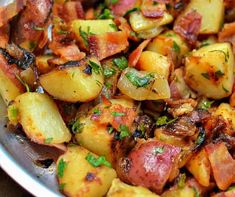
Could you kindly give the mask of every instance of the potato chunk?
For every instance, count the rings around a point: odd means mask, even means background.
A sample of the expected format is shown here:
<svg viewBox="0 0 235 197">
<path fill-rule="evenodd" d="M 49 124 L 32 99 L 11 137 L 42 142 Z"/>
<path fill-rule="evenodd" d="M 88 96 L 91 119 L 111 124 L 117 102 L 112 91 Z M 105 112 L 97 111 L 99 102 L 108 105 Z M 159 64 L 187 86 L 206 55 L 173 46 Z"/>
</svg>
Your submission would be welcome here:
<svg viewBox="0 0 235 197">
<path fill-rule="evenodd" d="M 91 100 L 97 97 L 101 90 L 104 82 L 102 71 L 100 64 L 95 58 L 90 58 L 89 63 L 85 63 L 79 66 L 79 62 L 77 66 L 71 66 L 65 67 L 61 69 L 56 69 L 46 74 L 40 76 L 40 80 L 41 84 L 46 91 L 51 95 L 57 98 L 57 99 L 69 102 L 86 102 Z"/>
<path fill-rule="evenodd" d="M 139 197 L 143 196 L 154 197 L 158 197 L 158 195 L 153 193 L 146 188 L 139 186 L 133 186 L 126 184 L 122 182 L 118 179 L 114 179 L 112 183 L 111 187 L 107 195 L 107 197 Z"/>
<path fill-rule="evenodd" d="M 223 0 L 191 0 L 183 14 L 185 14 L 192 10 L 194 10 L 198 12 L 202 17 L 202 20 L 199 34 L 207 34 L 218 33 L 223 22 L 224 14 L 224 7 Z"/>
<path fill-rule="evenodd" d="M 162 76 L 166 79 L 168 79 L 169 75 L 170 69 L 171 64 L 167 57 L 155 52 L 149 51 L 143 51 L 141 55 L 139 60 L 137 64 L 137 66 L 140 70 L 154 72 Z"/>
<path fill-rule="evenodd" d="M 80 196 L 85 197 L 101 197 L 105 195 L 111 185 L 113 179 L 116 178 L 116 173 L 114 169 L 102 165 L 98 167 L 93 167 L 88 161 L 87 156 L 92 155 L 97 158 L 94 154 L 83 148 L 79 146 L 72 146 L 74 147 L 69 147 L 65 154 L 60 157 L 57 162 L 57 170 L 58 178 L 61 190 L 69 197 L 76 197 Z"/>
<path fill-rule="evenodd" d="M 220 99 L 229 96 L 232 92 L 233 83 L 234 79 L 233 74 L 234 59 L 232 51 L 230 44 L 226 43 L 218 43 L 216 44 L 212 44 L 208 46 L 203 47 L 198 50 L 194 51 L 186 58 L 185 69 L 185 78 L 188 85 L 194 90 L 198 92 L 198 94 L 214 99 Z"/>
<path fill-rule="evenodd" d="M 62 118 L 58 110 L 56 105 L 50 97 L 45 94 L 35 93 L 28 92 L 21 95 L 16 98 L 12 106 L 8 107 L 8 114 L 9 119 L 13 121 L 17 120 L 22 126 L 26 134 L 31 140 L 40 144 L 59 144 L 70 141 L 71 135 Z"/>
</svg>

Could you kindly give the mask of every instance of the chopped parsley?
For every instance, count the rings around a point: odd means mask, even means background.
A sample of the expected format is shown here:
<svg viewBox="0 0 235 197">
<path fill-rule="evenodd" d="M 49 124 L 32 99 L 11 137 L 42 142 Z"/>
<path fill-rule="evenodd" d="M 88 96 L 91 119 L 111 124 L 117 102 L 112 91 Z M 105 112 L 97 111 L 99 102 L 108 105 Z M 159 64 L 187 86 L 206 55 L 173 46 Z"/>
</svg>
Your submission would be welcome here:
<svg viewBox="0 0 235 197">
<path fill-rule="evenodd" d="M 176 121 L 177 119 L 178 118 L 170 119 L 166 116 L 162 116 L 158 118 L 156 122 L 156 125 L 159 126 L 167 125 L 172 123 Z"/>
<path fill-rule="evenodd" d="M 210 80 L 210 78 L 209 73 L 201 73 L 202 76 L 207 79 Z"/>
<path fill-rule="evenodd" d="M 73 122 L 71 129 L 74 134 L 79 133 L 81 133 L 84 127 L 84 123 L 83 122 L 82 124 L 78 118 L 75 122 Z"/>
<path fill-rule="evenodd" d="M 56 33 L 60 35 L 64 35 L 69 34 L 69 32 L 64 30 L 61 30 L 61 29 L 56 32 Z"/>
<path fill-rule="evenodd" d="M 112 112 L 111 114 L 116 117 L 125 116 L 126 114 L 125 113 L 117 112 Z"/>
<path fill-rule="evenodd" d="M 113 68 L 104 68 L 104 75 L 107 79 L 108 78 L 112 76 L 116 73 L 116 70 Z"/>
<path fill-rule="evenodd" d="M 198 192 L 197 188 L 193 187 L 194 193 L 195 193 L 195 197 L 200 197 L 200 193 Z"/>
<path fill-rule="evenodd" d="M 89 164 L 90 164 L 94 167 L 98 167 L 102 165 L 106 166 L 110 168 L 112 168 L 111 162 L 110 164 L 107 160 L 106 160 L 104 156 L 100 156 L 97 158 L 93 155 L 90 153 L 88 153 L 85 159 L 87 160 Z"/>
<path fill-rule="evenodd" d="M 108 25 L 116 31 L 118 30 L 117 26 L 114 24 L 110 24 Z"/>
<path fill-rule="evenodd" d="M 114 17 L 109 9 L 104 9 L 103 13 L 98 16 L 97 19 L 113 19 Z"/>
<path fill-rule="evenodd" d="M 89 47 L 88 36 L 89 38 L 89 30 L 87 34 L 85 31 L 84 32 L 80 26 L 79 31 L 80 35 L 83 40 L 84 43 L 86 47 Z"/>
<path fill-rule="evenodd" d="M 111 0 L 111 4 L 115 4 L 118 3 L 119 0 Z"/>
<path fill-rule="evenodd" d="M 124 17 L 125 17 L 132 13 L 140 10 L 140 8 L 135 7 L 131 9 L 126 12 L 123 16 Z"/>
<path fill-rule="evenodd" d="M 201 101 L 199 105 L 199 109 L 208 110 L 214 102 L 215 101 L 202 100 L 204 101 Z"/>
<path fill-rule="evenodd" d="M 113 133 L 114 129 L 112 126 L 109 126 L 108 129 L 108 133 L 111 134 Z"/>
<path fill-rule="evenodd" d="M 44 31 L 46 29 L 42 27 L 33 26 L 33 30 L 40 31 Z"/>
<path fill-rule="evenodd" d="M 153 151 L 154 153 L 154 155 L 161 154 L 164 152 L 164 147 L 155 147 Z"/>
<path fill-rule="evenodd" d="M 220 77 L 224 76 L 224 73 L 220 70 L 216 71 L 215 74 L 216 78 L 220 78 Z"/>
<path fill-rule="evenodd" d="M 101 115 L 101 110 L 99 109 L 94 109 L 93 112 L 93 114 L 97 115 Z"/>
<path fill-rule="evenodd" d="M 113 59 L 113 64 L 121 70 L 123 70 L 128 67 L 128 61 L 123 55 L 122 57 Z"/>
<path fill-rule="evenodd" d="M 52 142 L 53 138 L 51 136 L 50 138 L 46 138 L 44 141 L 45 144 L 50 144 Z"/>
<path fill-rule="evenodd" d="M 186 174 L 184 173 L 179 175 L 177 184 L 178 188 L 180 188 L 181 189 L 185 187 L 186 178 Z"/>
<path fill-rule="evenodd" d="M 130 136 L 130 132 L 128 127 L 125 125 L 120 125 L 118 130 L 120 133 L 120 138 L 121 140 L 128 136 Z"/>
<path fill-rule="evenodd" d="M 223 90 L 227 93 L 230 91 L 223 86 L 225 85 L 222 85 Z"/>
<path fill-rule="evenodd" d="M 174 41 L 173 42 L 173 49 L 176 53 L 180 53 L 180 48 L 178 44 Z"/>
<path fill-rule="evenodd" d="M 64 175 L 64 171 L 66 168 L 68 164 L 67 165 L 67 161 L 66 163 L 63 158 L 61 159 L 60 160 L 58 164 L 57 171 L 57 173 L 59 178 L 62 178 Z"/>
<path fill-rule="evenodd" d="M 8 108 L 8 111 L 10 115 L 10 119 L 12 119 L 16 120 L 18 115 L 18 110 L 14 105 L 10 105 Z"/>
<path fill-rule="evenodd" d="M 151 83 L 154 78 L 154 75 L 152 74 L 146 74 L 146 75 L 142 77 L 138 76 L 138 72 L 134 70 L 132 71 L 130 71 L 125 74 L 125 75 L 130 82 L 135 86 L 138 88 L 143 87 L 145 87 Z"/>
<path fill-rule="evenodd" d="M 90 60 L 89 63 L 90 67 L 91 65 L 92 71 L 93 71 L 97 74 L 100 74 L 101 70 L 101 69 L 100 65 Z"/>
</svg>

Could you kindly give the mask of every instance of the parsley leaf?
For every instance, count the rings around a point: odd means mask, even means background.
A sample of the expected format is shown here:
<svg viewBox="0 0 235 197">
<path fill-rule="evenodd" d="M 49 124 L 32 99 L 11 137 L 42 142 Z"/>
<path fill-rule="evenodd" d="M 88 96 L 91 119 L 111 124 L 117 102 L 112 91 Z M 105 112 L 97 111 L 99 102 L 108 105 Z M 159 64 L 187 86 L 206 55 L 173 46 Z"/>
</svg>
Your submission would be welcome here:
<svg viewBox="0 0 235 197">
<path fill-rule="evenodd" d="M 89 61 L 89 65 L 91 66 L 92 70 L 93 71 L 97 74 L 100 74 L 101 69 L 100 65 L 92 61 Z"/>
<path fill-rule="evenodd" d="M 14 105 L 10 105 L 8 108 L 8 112 L 10 117 L 10 119 L 12 119 L 16 120 L 18 115 L 18 110 Z"/>
<path fill-rule="evenodd" d="M 106 166 L 110 168 L 112 167 L 111 163 L 110 163 L 106 160 L 104 156 L 100 156 L 97 158 L 93 155 L 90 153 L 88 153 L 85 159 L 87 160 L 89 164 L 90 164 L 94 167 L 98 167 L 102 165 Z"/>
<path fill-rule="evenodd" d="M 142 77 L 138 76 L 138 72 L 134 70 L 132 71 L 130 71 L 125 74 L 125 75 L 130 82 L 135 86 L 138 88 L 143 87 L 145 87 L 150 84 L 150 82 L 154 79 L 154 75 L 152 74 L 148 74 Z"/>
<path fill-rule="evenodd" d="M 46 28 L 42 27 L 33 26 L 33 30 L 40 31 L 44 31 L 45 29 Z"/>
<path fill-rule="evenodd" d="M 117 26 L 114 24 L 109 24 L 110 28 L 111 26 L 116 32 L 118 30 Z"/>
<path fill-rule="evenodd" d="M 50 138 L 46 138 L 44 141 L 45 144 L 50 144 L 52 142 L 53 138 L 51 136 Z"/>
<path fill-rule="evenodd" d="M 107 79 L 108 78 L 112 76 L 116 73 L 116 70 L 113 68 L 105 68 L 104 71 L 104 75 Z"/>
<path fill-rule="evenodd" d="M 80 35 L 83 40 L 84 43 L 86 47 L 89 47 L 88 36 L 89 36 L 87 32 L 86 34 L 85 30 L 84 32 L 80 26 L 79 31 Z"/>
<path fill-rule="evenodd" d="M 164 152 L 164 147 L 155 147 L 154 150 L 154 155 L 161 154 Z"/>
<path fill-rule="evenodd" d="M 123 16 L 124 17 L 125 17 L 132 13 L 133 12 L 140 11 L 140 8 L 135 7 L 131 9 L 126 12 Z"/>
<path fill-rule="evenodd" d="M 123 70 L 128 67 L 128 61 L 123 55 L 122 57 L 113 59 L 113 64 L 119 68 L 121 70 Z"/>
<path fill-rule="evenodd" d="M 118 130 L 120 133 L 120 138 L 121 140 L 128 136 L 130 136 L 130 132 L 128 127 L 125 125 L 120 125 Z"/>
<path fill-rule="evenodd" d="M 173 49 L 176 53 L 180 53 L 180 48 L 178 44 L 174 41 L 173 42 Z"/>
<path fill-rule="evenodd" d="M 224 87 L 224 84 L 222 87 L 225 92 L 228 93 L 230 91 Z"/>
<path fill-rule="evenodd" d="M 219 70 L 215 72 L 215 76 L 216 78 L 220 78 L 220 77 L 224 76 L 224 73 L 220 70 Z"/>
<path fill-rule="evenodd" d="M 81 133 L 83 129 L 85 124 L 80 122 L 80 121 L 78 118 L 72 125 L 71 129 L 74 134 L 79 133 Z"/>
<path fill-rule="evenodd" d="M 66 168 L 68 164 L 65 162 L 63 158 L 61 159 L 60 160 L 58 164 L 57 171 L 57 173 L 59 178 L 62 178 L 64 175 L 64 171 Z"/>
<path fill-rule="evenodd" d="M 162 116 L 158 118 L 156 122 L 157 127 L 158 126 L 161 126 L 165 125 L 170 124 L 176 121 L 178 118 L 176 118 L 169 120 L 167 116 Z"/>
<path fill-rule="evenodd" d="M 59 185 L 59 190 L 64 190 L 64 188 L 66 184 L 64 183 L 63 183 Z"/>
<path fill-rule="evenodd" d="M 125 113 L 117 112 L 112 112 L 111 114 L 116 117 L 125 116 L 126 114 Z"/>
<path fill-rule="evenodd" d="M 104 9 L 103 13 L 98 16 L 97 19 L 113 19 L 114 17 L 109 9 Z"/>
<path fill-rule="evenodd" d="M 202 100 L 204 101 L 200 102 L 199 107 L 199 109 L 208 110 L 214 102 L 215 101 Z"/>
<path fill-rule="evenodd" d="M 210 77 L 208 73 L 201 73 L 202 76 L 207 79 L 210 80 Z"/>
<path fill-rule="evenodd" d="M 101 115 L 101 110 L 99 109 L 94 109 L 93 112 L 95 115 Z"/>
</svg>

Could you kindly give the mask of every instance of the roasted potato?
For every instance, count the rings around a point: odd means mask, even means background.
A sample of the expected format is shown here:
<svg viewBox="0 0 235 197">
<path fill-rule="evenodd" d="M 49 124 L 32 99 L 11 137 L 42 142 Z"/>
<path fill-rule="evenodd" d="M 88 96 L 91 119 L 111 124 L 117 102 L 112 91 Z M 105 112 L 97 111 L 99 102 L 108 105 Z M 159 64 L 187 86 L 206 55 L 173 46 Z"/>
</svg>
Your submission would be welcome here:
<svg viewBox="0 0 235 197">
<path fill-rule="evenodd" d="M 201 151 L 193 155 L 189 162 L 186 165 L 187 169 L 191 172 L 196 180 L 202 185 L 206 187 L 208 187 L 210 184 L 210 171 L 211 173 L 210 167 L 210 163 L 206 153 L 204 149 L 201 150 Z"/>
<path fill-rule="evenodd" d="M 89 162 L 91 162 L 88 158 L 89 154 L 93 156 L 91 157 L 96 158 L 96 155 L 95 155 L 84 148 L 80 146 L 72 146 L 74 147 L 69 147 L 67 151 L 61 156 L 59 158 L 57 162 L 57 172 L 60 188 L 68 197 L 76 197 L 80 196 L 85 197 L 101 197 L 105 195 L 110 187 L 113 179 L 116 178 L 116 173 L 114 169 L 107 167 L 103 165 L 95 167 Z"/>
<path fill-rule="evenodd" d="M 153 193 L 147 189 L 143 187 L 139 186 L 133 186 L 126 184 L 122 182 L 118 179 L 114 179 L 112 182 L 112 184 L 107 194 L 107 197 L 146 197 L 144 196 L 151 197 L 157 197 L 159 196 Z"/>
<path fill-rule="evenodd" d="M 103 103 L 96 106 L 91 110 L 89 116 L 79 118 L 79 121 L 82 126 L 81 131 L 75 134 L 75 136 L 80 145 L 86 148 L 90 151 L 98 155 L 104 155 L 109 162 L 115 162 L 114 143 L 115 139 L 113 133 L 108 130 L 113 129 L 112 125 L 113 123 L 112 115 L 120 109 L 119 113 L 123 113 L 127 109 L 133 110 L 135 111 L 134 107 L 134 103 L 130 100 L 122 99 L 112 99 L 108 109 L 104 111 L 102 110 L 108 107 Z M 101 123 L 97 120 L 95 120 L 99 118 L 103 122 Z M 107 112 L 111 110 L 111 114 Z M 98 117 L 94 116 L 98 113 Z M 128 119 L 128 118 L 124 116 L 123 118 Z M 135 120 L 133 116 L 132 121 Z M 116 117 L 119 119 L 122 117 Z M 117 109 L 115 110 L 112 109 Z"/>
<path fill-rule="evenodd" d="M 103 83 L 104 83 L 104 79 L 101 66 L 99 62 L 94 58 L 90 58 L 87 62 L 83 63 L 77 62 L 75 66 L 64 66 L 63 68 L 59 68 L 55 69 L 48 73 L 40 76 L 40 82 L 43 88 L 51 95 L 60 100 L 71 102 L 85 102 L 90 101 L 97 97 L 102 89 Z"/>
<path fill-rule="evenodd" d="M 165 56 L 172 56 L 172 58 L 175 64 L 178 65 L 180 64 L 182 59 L 185 54 L 189 52 L 189 48 L 186 42 L 177 34 L 173 31 L 171 30 L 169 30 L 159 35 L 151 41 L 147 47 L 147 50 L 159 53 Z"/>
<path fill-rule="evenodd" d="M 22 126 L 24 131 L 29 138 L 33 141 L 40 144 L 54 145 L 59 144 L 70 141 L 71 135 L 62 118 L 59 112 L 55 103 L 50 97 L 45 94 L 28 92 L 16 97 L 13 104 L 9 106 L 8 111 L 8 117 L 11 123 L 19 122 Z"/>
<path fill-rule="evenodd" d="M 216 110 L 214 114 L 217 116 L 221 116 L 227 121 L 229 125 L 231 125 L 234 130 L 235 128 L 235 109 L 230 106 L 229 104 L 225 103 L 221 103 L 217 109 Z"/>
<path fill-rule="evenodd" d="M 180 197 L 196 197 L 196 194 L 194 188 L 187 186 L 186 186 L 182 188 L 175 187 L 165 192 L 160 196 L 163 197 L 177 197 L 175 196 Z"/>
<path fill-rule="evenodd" d="M 154 72 L 161 76 L 162 76 L 166 79 L 168 79 L 170 71 L 171 64 L 167 57 L 155 52 L 149 51 L 143 51 L 141 55 L 137 64 L 137 68 L 144 71 Z"/>
<path fill-rule="evenodd" d="M 183 13 L 183 15 L 189 12 L 190 11 L 194 10 L 200 14 L 202 18 L 200 30 L 199 34 L 209 34 L 218 33 L 223 23 L 224 13 L 224 5 L 223 0 L 191 0 L 190 2 Z"/>
<path fill-rule="evenodd" d="M 188 56 L 186 57 L 185 64 L 185 78 L 187 83 L 193 90 L 197 91 L 199 95 L 202 95 L 214 99 L 220 99 L 228 96 L 232 93 L 233 81 L 234 83 L 233 71 L 234 59 L 231 47 L 229 43 L 218 43 L 216 44 L 212 44 L 208 46 L 203 47 L 198 50 L 194 51 Z"/>
<path fill-rule="evenodd" d="M 157 74 L 153 72 L 142 71 L 138 71 L 132 68 L 128 68 L 123 71 L 123 72 L 118 82 L 117 86 L 123 94 L 127 95 L 128 96 L 133 99 L 141 101 L 142 100 L 156 100 L 170 98 L 170 90 L 168 82 L 164 77 Z"/>
</svg>

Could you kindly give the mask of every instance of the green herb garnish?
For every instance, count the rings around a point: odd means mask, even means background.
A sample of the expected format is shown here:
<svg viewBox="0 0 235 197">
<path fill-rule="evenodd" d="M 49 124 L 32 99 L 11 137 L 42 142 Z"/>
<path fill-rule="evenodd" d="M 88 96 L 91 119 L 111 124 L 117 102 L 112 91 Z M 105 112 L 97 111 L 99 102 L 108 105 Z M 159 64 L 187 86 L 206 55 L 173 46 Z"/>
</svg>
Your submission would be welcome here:
<svg viewBox="0 0 235 197">
<path fill-rule="evenodd" d="M 97 19 L 113 19 L 114 17 L 109 9 L 104 9 L 103 13 L 98 16 Z"/>
<path fill-rule="evenodd" d="M 80 122 L 80 121 L 78 118 L 72 125 L 71 129 L 74 134 L 79 133 L 81 133 L 83 129 L 85 124 Z"/>
<path fill-rule="evenodd" d="M 117 26 L 114 24 L 109 24 L 110 28 L 111 26 L 116 32 L 118 30 Z"/>
<path fill-rule="evenodd" d="M 99 109 L 94 109 L 93 112 L 93 114 L 97 115 L 101 115 L 101 110 Z"/>
<path fill-rule="evenodd" d="M 164 147 L 158 147 L 154 148 L 153 152 L 154 150 L 154 155 L 161 154 L 164 152 Z"/>
<path fill-rule="evenodd" d="M 137 71 L 133 70 L 134 71 L 130 71 L 125 74 L 125 75 L 130 82 L 135 86 L 138 88 L 143 87 L 145 87 L 150 84 L 150 82 L 154 79 L 154 75 L 152 74 L 146 74 L 146 75 L 142 77 L 138 76 L 138 75 Z"/>
<path fill-rule="evenodd" d="M 58 164 L 57 171 L 57 173 L 59 178 L 62 178 L 64 175 L 64 171 L 66 168 L 68 164 L 65 162 L 63 158 L 61 159 L 60 160 Z"/>
<path fill-rule="evenodd" d="M 120 125 L 118 130 L 120 133 L 120 138 L 121 140 L 128 136 L 130 136 L 130 132 L 128 127 L 125 125 Z"/>
<path fill-rule="evenodd" d="M 112 76 L 116 73 L 116 70 L 113 68 L 105 68 L 104 71 L 104 75 L 107 79 L 108 78 Z"/>
<path fill-rule="evenodd" d="M 86 47 L 89 47 L 88 36 L 90 35 L 81 29 L 83 28 L 80 27 L 79 30 L 80 35 L 83 40 L 84 43 Z"/>
<path fill-rule="evenodd" d="M 121 70 L 123 70 L 128 67 L 128 61 L 124 56 L 122 57 L 113 59 L 113 64 L 119 68 Z"/>
<path fill-rule="evenodd" d="M 40 31 L 44 31 L 45 29 L 46 28 L 42 27 L 33 26 L 33 30 Z"/>
<path fill-rule="evenodd" d="M 174 41 L 173 42 L 173 49 L 176 53 L 180 53 L 180 48 L 178 44 Z"/>
<path fill-rule="evenodd" d="M 100 74 L 101 70 L 101 69 L 100 65 L 92 61 L 89 61 L 89 65 L 91 66 L 92 70 L 93 71 L 97 74 Z"/>
<path fill-rule="evenodd" d="M 134 12 L 139 11 L 140 11 L 140 8 L 135 7 L 131 9 L 126 12 L 123 16 L 124 17 L 125 17 Z"/>
<path fill-rule="evenodd" d="M 216 71 L 215 74 L 216 78 L 220 78 L 220 77 L 224 76 L 224 73 L 220 70 Z"/>
<path fill-rule="evenodd" d="M 156 122 L 156 125 L 159 126 L 167 125 L 172 123 L 176 121 L 178 118 L 170 119 L 166 116 L 162 116 L 158 118 Z"/>
<path fill-rule="evenodd" d="M 210 78 L 209 73 L 201 73 L 202 76 L 207 79 L 210 80 Z"/>
<path fill-rule="evenodd" d="M 199 105 L 199 109 L 208 110 L 214 102 L 214 101 L 203 100 Z"/>
<path fill-rule="evenodd" d="M 222 85 L 223 90 L 227 93 L 230 91 L 223 86 L 225 85 Z"/>
<path fill-rule="evenodd" d="M 228 49 L 226 53 L 222 50 L 213 50 L 208 52 L 218 52 L 223 53 L 223 54 L 225 58 L 225 62 L 228 62 L 229 57 L 229 53 Z"/>
<path fill-rule="evenodd" d="M 64 188 L 66 184 L 64 183 L 63 183 L 59 185 L 59 190 L 64 190 Z"/>
<path fill-rule="evenodd" d="M 180 188 L 181 189 L 185 187 L 186 178 L 186 174 L 184 173 L 179 175 L 177 184 L 178 188 Z"/>
<path fill-rule="evenodd" d="M 90 164 L 94 167 L 98 167 L 102 165 L 106 166 L 110 168 L 112 168 L 111 162 L 110 164 L 107 160 L 106 160 L 104 156 L 100 156 L 97 158 L 93 155 L 90 153 L 88 153 L 85 159 L 87 160 L 89 164 Z"/>
<path fill-rule="evenodd" d="M 45 144 L 50 144 L 52 142 L 53 138 L 51 136 L 50 138 L 46 138 L 44 141 Z"/>
<path fill-rule="evenodd" d="M 116 117 L 125 116 L 126 114 L 125 113 L 117 112 L 112 112 L 111 114 Z"/>
</svg>

